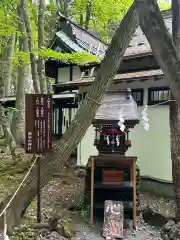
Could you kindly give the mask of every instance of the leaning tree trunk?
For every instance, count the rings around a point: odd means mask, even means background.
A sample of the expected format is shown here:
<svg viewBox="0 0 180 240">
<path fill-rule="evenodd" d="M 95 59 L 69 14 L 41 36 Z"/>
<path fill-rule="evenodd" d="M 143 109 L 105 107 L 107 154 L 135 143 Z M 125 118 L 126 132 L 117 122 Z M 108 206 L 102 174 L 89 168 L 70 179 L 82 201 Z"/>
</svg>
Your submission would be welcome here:
<svg viewBox="0 0 180 240">
<path fill-rule="evenodd" d="M 175 101 L 171 102 L 170 101 L 170 106 L 169 110 L 170 110 L 169 114 L 170 120 L 170 129 L 171 135 L 170 133 L 171 143 L 171 149 L 172 169 L 172 174 L 174 190 L 176 201 L 176 219 L 179 223 L 180 221 L 180 104 Z M 175 44 L 178 55 L 180 56 L 180 1 L 178 0 L 172 0 L 172 31 L 174 44 Z M 171 94 L 171 99 L 174 99 L 172 92 Z"/>
<path fill-rule="evenodd" d="M 176 219 L 179 223 L 180 219 L 180 104 L 176 102 L 170 102 L 169 112 L 170 124 L 170 133 L 171 149 L 172 169 L 172 174 L 174 190 L 176 202 Z M 172 93 L 171 96 L 173 96 Z"/>
<path fill-rule="evenodd" d="M 22 144 L 24 143 L 25 133 L 24 122 L 25 124 L 25 93 L 28 93 L 30 89 L 29 74 L 29 66 L 22 61 L 21 56 L 19 57 L 18 68 L 18 79 L 16 95 L 16 102 L 15 107 L 17 111 L 14 112 L 12 124 L 12 132 L 17 144 Z M 23 6 L 22 4 L 18 6 L 18 10 L 17 10 L 20 21 L 19 22 L 19 30 L 22 34 L 19 38 L 19 51 L 22 51 L 28 53 L 28 43 L 27 36 L 25 28 L 23 13 Z"/>
<path fill-rule="evenodd" d="M 146 36 L 151 47 L 154 55 L 167 80 L 173 94 L 176 100 L 180 103 L 180 60 L 171 36 L 168 31 L 166 27 L 159 8 L 157 2 L 153 0 L 135 0 L 137 12 L 138 12 L 140 25 L 143 31 Z"/>
<path fill-rule="evenodd" d="M 117 29 L 109 48 L 107 51 L 104 59 L 92 85 L 90 90 L 77 113 L 72 123 L 65 133 L 60 141 L 60 143 L 55 146 L 51 154 L 47 154 L 42 158 L 41 165 L 41 187 L 47 184 L 52 178 L 54 173 L 57 169 L 61 170 L 67 160 L 70 156 L 74 148 L 76 147 L 83 137 L 86 131 L 91 124 L 105 92 L 108 86 L 116 73 L 123 58 L 124 53 L 133 35 L 138 24 L 137 17 L 134 4 L 130 9 L 118 28 Z M 36 195 L 36 169 L 33 170 L 27 179 L 24 185 L 18 194 L 13 201 L 8 212 L 8 227 L 10 228 L 15 225 L 18 224 L 18 220 L 22 217 L 31 201 Z"/>
<path fill-rule="evenodd" d="M 171 139 L 171 149 L 172 165 L 173 181 L 176 199 L 177 208 L 176 215 L 176 219 L 180 221 L 180 162 L 180 63 L 179 59 L 180 39 L 179 32 L 180 26 L 180 20 L 179 16 L 180 12 L 180 4 L 179 0 L 173 1 L 173 41 L 165 25 L 164 21 L 162 17 L 156 1 L 152 0 L 135 0 L 140 22 L 140 25 L 144 32 L 150 44 L 154 54 L 160 66 L 163 71 L 168 82 L 170 86 L 172 99 L 176 100 L 176 102 L 170 102 L 170 117 Z"/>
</svg>

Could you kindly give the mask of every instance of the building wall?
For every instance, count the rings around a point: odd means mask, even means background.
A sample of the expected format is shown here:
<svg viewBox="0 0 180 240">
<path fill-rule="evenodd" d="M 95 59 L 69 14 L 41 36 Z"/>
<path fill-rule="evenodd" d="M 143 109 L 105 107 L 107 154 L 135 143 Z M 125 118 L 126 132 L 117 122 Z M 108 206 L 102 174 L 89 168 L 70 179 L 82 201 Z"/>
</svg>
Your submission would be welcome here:
<svg viewBox="0 0 180 240">
<path fill-rule="evenodd" d="M 138 163 L 140 167 L 141 176 L 144 176 L 163 180 L 170 181 L 172 180 L 171 162 L 170 149 L 170 139 L 169 120 L 168 122 L 169 117 L 169 113 L 168 106 L 157 106 L 148 109 L 148 115 L 150 127 L 149 131 L 144 130 L 142 123 L 139 123 L 135 128 L 131 130 L 130 136 L 130 140 L 132 140 L 132 147 L 128 150 L 127 155 L 131 156 L 138 156 Z M 139 112 L 140 114 L 142 108 L 139 108 Z"/>
<path fill-rule="evenodd" d="M 59 68 L 58 71 L 58 82 L 66 82 L 70 81 L 70 67 L 66 67 L 64 68 Z"/>
<path fill-rule="evenodd" d="M 131 129 L 130 138 L 132 141 L 132 147 L 128 150 L 127 155 L 132 156 L 138 156 L 138 163 L 140 167 L 141 176 L 148 177 L 160 180 L 172 181 L 172 176 L 170 150 L 170 140 L 169 117 L 169 111 L 167 105 L 161 105 L 159 106 L 149 106 L 148 111 L 148 115 L 150 126 L 150 128 L 148 132 L 143 128 L 142 123 L 136 125 L 134 129 Z M 77 162 L 78 165 L 86 165 L 89 157 L 90 156 L 99 154 L 94 146 L 94 128 L 90 126 L 81 142 L 78 147 L 78 151 Z M 148 97 L 147 95 L 149 87 L 154 87 L 165 86 L 166 84 L 165 80 L 155 81 L 150 80 L 145 82 L 134 81 L 133 83 L 129 84 L 123 84 L 115 85 L 115 89 L 136 88 L 144 88 L 144 105 L 148 104 L 147 103 Z M 63 122 L 63 132 L 65 131 L 66 127 L 70 124 L 69 119 L 69 109 L 64 109 Z M 68 76 L 68 68 L 62 73 L 60 70 L 58 79 L 62 82 L 62 78 L 64 79 L 63 81 L 69 81 Z M 77 66 L 73 73 L 73 80 L 77 80 L 81 76 L 80 70 Z M 71 114 L 73 119 L 76 113 L 76 109 L 73 109 Z M 89 88 L 82 88 L 79 90 L 85 92 L 89 90 Z M 139 107 L 139 117 L 141 117 L 141 112 L 143 107 Z M 67 75 L 65 77 L 65 71 Z"/>
<path fill-rule="evenodd" d="M 132 129 L 130 135 L 130 140 L 132 140 L 132 147 L 128 151 L 126 155 L 138 157 L 138 163 L 140 167 L 141 176 L 145 177 L 149 177 L 154 179 L 166 181 L 172 181 L 172 172 L 170 150 L 170 140 L 169 117 L 169 110 L 167 105 L 162 105 L 158 106 L 149 106 L 148 111 L 148 115 L 150 127 L 149 131 L 145 130 L 141 122 Z M 91 125 L 87 131 L 78 149 L 78 159 L 77 163 L 80 165 L 86 165 L 88 159 L 90 155 L 96 155 L 98 150 L 93 146 L 94 138 L 94 130 Z M 147 88 L 144 89 L 144 104 L 148 103 L 147 102 Z M 141 112 L 144 107 L 139 107 L 139 116 L 141 119 Z"/>
<path fill-rule="evenodd" d="M 63 68 L 59 68 L 58 71 L 58 82 L 69 82 L 70 80 L 70 67 L 65 67 Z M 81 72 L 79 66 L 75 66 L 71 67 L 73 68 L 72 80 L 75 81 L 77 81 L 81 76 Z"/>
<path fill-rule="evenodd" d="M 141 122 L 137 125 L 131 130 L 130 137 L 132 141 L 132 147 L 128 150 L 127 155 L 134 155 L 138 157 L 138 163 L 140 167 L 141 176 L 168 181 L 172 181 L 172 170 L 170 150 L 170 139 L 169 116 L 169 105 L 160 105 L 158 106 L 149 106 L 147 111 L 149 120 L 150 127 L 149 132 L 145 130 Z M 148 103 L 148 90 L 147 86 L 149 87 L 153 86 L 148 86 L 148 84 L 144 84 L 144 107 Z M 141 120 L 141 112 L 143 107 L 139 107 L 139 116 Z"/>
</svg>

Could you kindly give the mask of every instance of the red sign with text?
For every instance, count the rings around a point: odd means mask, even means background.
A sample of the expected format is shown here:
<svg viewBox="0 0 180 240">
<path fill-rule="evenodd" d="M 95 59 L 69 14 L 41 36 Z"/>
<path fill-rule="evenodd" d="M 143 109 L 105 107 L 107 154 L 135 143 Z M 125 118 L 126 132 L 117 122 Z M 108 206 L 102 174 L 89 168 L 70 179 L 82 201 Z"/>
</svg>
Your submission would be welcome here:
<svg viewBox="0 0 180 240">
<path fill-rule="evenodd" d="M 26 107 L 25 116 L 26 121 L 25 134 L 26 132 L 25 141 L 25 149 L 26 153 L 42 154 L 45 153 L 49 152 L 52 148 L 52 95 L 48 94 L 26 94 L 25 103 Z"/>
</svg>

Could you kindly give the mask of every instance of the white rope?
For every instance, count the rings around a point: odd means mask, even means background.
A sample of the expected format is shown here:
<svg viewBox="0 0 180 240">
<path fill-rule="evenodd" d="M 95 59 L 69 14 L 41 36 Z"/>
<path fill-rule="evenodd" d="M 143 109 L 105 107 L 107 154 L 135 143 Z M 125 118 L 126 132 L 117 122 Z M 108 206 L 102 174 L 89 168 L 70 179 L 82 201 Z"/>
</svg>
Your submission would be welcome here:
<svg viewBox="0 0 180 240">
<path fill-rule="evenodd" d="M 7 228 L 6 215 L 6 210 L 4 213 L 4 240 L 8 240 L 9 239 L 7 235 Z"/>
<path fill-rule="evenodd" d="M 168 101 L 164 101 L 153 105 L 147 105 L 148 108 L 154 107 L 155 106 L 162 105 L 166 103 L 175 101 L 177 100 L 166 100 Z"/>
<path fill-rule="evenodd" d="M 0 214 L 0 218 L 4 215 L 6 215 L 6 211 L 15 197 L 22 186 L 30 173 L 35 164 L 37 160 L 37 156 L 34 161 L 26 174 L 24 178 L 15 192 L 9 201 L 6 206 Z"/>
</svg>

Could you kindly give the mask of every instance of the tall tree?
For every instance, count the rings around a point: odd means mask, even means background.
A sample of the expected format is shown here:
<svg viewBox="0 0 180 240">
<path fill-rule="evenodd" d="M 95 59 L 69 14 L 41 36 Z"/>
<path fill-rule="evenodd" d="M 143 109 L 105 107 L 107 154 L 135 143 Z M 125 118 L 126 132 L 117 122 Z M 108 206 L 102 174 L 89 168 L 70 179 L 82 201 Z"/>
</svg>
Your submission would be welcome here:
<svg viewBox="0 0 180 240">
<path fill-rule="evenodd" d="M 70 156 L 72 151 L 83 137 L 87 129 L 91 124 L 92 120 L 94 117 L 102 99 L 105 91 L 116 73 L 123 58 L 124 53 L 129 44 L 132 37 L 138 24 L 137 15 L 135 9 L 134 4 L 130 9 L 125 17 L 117 29 L 110 46 L 106 53 L 106 55 L 97 74 L 90 90 L 77 113 L 72 123 L 65 133 L 60 141 L 54 148 L 52 154 L 48 154 L 43 157 L 41 164 L 41 188 L 46 184 L 52 179 L 55 169 L 62 169 L 67 160 Z M 8 227 L 10 228 L 15 225 L 17 225 L 20 219 L 23 215 L 31 200 L 35 197 L 36 193 L 36 169 L 34 169 L 26 180 L 25 184 L 20 191 L 16 197 L 13 201 L 8 211 Z"/>
<path fill-rule="evenodd" d="M 6 76 L 6 78 L 4 82 L 4 96 L 9 96 L 11 93 L 12 76 L 12 71 L 13 65 L 12 67 L 13 61 L 14 50 L 15 44 L 15 34 L 12 34 L 9 38 L 9 40 L 7 44 L 7 45 L 4 50 L 5 52 L 5 61 L 7 61 Z"/>
<path fill-rule="evenodd" d="M 34 46 L 33 37 L 32 26 L 30 18 L 30 13 L 27 2 L 26 0 L 21 0 L 21 4 L 23 5 L 23 15 L 26 28 L 26 30 L 28 37 L 28 41 L 30 57 L 31 69 L 33 83 L 34 89 L 36 93 L 40 93 L 40 85 L 37 70 L 37 58 L 33 51 L 34 49 L 35 51 Z"/>
<path fill-rule="evenodd" d="M 180 4 L 179 0 L 173 2 L 173 40 L 165 25 L 156 1 L 152 0 L 135 0 L 140 22 L 140 25 L 144 32 L 150 44 L 154 54 L 160 66 L 163 71 L 168 82 L 172 93 L 171 95 L 176 102 L 170 103 L 170 116 L 171 138 L 171 145 L 172 167 L 173 181 L 175 193 L 177 210 L 176 211 L 176 220 L 180 222 L 180 178 L 179 174 L 180 170 L 180 113 L 180 76 L 179 43 L 179 19 L 180 9 L 179 4 Z"/>
<path fill-rule="evenodd" d="M 24 63 L 22 57 L 23 56 L 19 56 L 18 61 L 18 78 L 16 96 L 16 101 L 15 105 L 16 111 L 14 112 L 12 124 L 12 132 L 17 144 L 23 144 L 25 135 L 24 134 L 25 113 L 25 94 L 30 92 L 29 70 L 29 65 Z M 23 8 L 23 4 L 22 0 L 17 8 L 17 10 L 19 18 L 19 33 L 20 31 L 21 35 L 19 38 L 19 51 L 28 54 L 29 52 L 27 35 L 24 21 Z"/>
<path fill-rule="evenodd" d="M 39 50 L 44 49 L 44 21 L 45 5 L 45 1 L 43 0 L 39 0 L 38 20 L 38 48 Z M 38 57 L 38 74 L 39 78 L 40 86 L 41 93 L 47 93 L 47 87 L 45 75 L 45 66 L 44 59 L 40 54 Z"/>
<path fill-rule="evenodd" d="M 128 0 L 124 1 L 120 0 L 113 1 L 115 0 L 77 0 L 73 1 L 72 6 L 69 10 L 69 15 L 71 15 L 76 19 L 79 24 L 87 29 L 91 30 L 96 33 L 97 33 L 99 37 L 108 42 L 110 41 L 115 31 L 118 26 L 118 22 L 121 21 L 127 11 L 131 5 L 133 1 L 134 0 Z M 161 9 L 162 10 L 164 10 L 170 8 L 170 4 L 167 3 L 166 0 L 159 0 L 158 2 Z"/>
<path fill-rule="evenodd" d="M 170 123 L 171 148 L 172 168 L 172 173 L 174 189 L 176 200 L 176 218 L 179 222 L 180 220 L 180 169 L 180 103 L 175 101 L 174 101 L 170 102 L 170 113 L 169 111 Z M 180 59 L 180 1 L 178 0 L 172 0 L 172 32 L 174 44 L 176 48 L 177 53 Z M 172 92 L 171 95 L 171 100 L 176 100 L 175 99 Z"/>
</svg>

